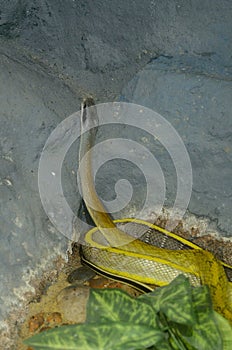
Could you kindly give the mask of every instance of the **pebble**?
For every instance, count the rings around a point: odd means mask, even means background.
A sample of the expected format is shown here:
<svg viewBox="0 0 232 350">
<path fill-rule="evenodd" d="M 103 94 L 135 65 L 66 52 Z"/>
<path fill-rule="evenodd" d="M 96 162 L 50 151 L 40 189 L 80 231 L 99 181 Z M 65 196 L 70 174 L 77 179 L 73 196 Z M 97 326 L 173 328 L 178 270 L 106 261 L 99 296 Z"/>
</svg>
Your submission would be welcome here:
<svg viewBox="0 0 232 350">
<path fill-rule="evenodd" d="M 94 277 L 96 274 L 93 270 L 86 266 L 82 266 L 74 270 L 68 275 L 67 280 L 70 283 L 74 283 L 74 282 L 78 283 L 82 283 L 87 281 Z"/>
<path fill-rule="evenodd" d="M 53 312 L 49 314 L 48 315 L 46 318 L 47 323 L 50 325 L 58 325 L 62 323 L 62 317 L 60 313 L 58 312 Z"/>
<path fill-rule="evenodd" d="M 86 318 L 86 307 L 89 296 L 89 287 L 85 286 L 80 286 L 76 285 L 74 286 L 70 286 L 65 288 L 58 294 L 57 298 L 57 302 L 59 309 L 61 312 L 66 321 L 71 322 L 77 323 L 81 323 L 85 322 Z"/>
<path fill-rule="evenodd" d="M 42 313 L 39 313 L 30 317 L 28 324 L 30 334 L 31 333 L 35 333 L 38 331 L 42 331 L 48 329 L 49 329 L 53 326 L 58 326 L 62 324 L 62 317 L 60 313 L 58 312 L 54 312 L 46 314 L 41 312 Z"/>
<path fill-rule="evenodd" d="M 37 314 L 33 316 L 29 319 L 28 325 L 29 329 L 29 332 L 33 333 L 39 329 L 44 323 L 44 317 L 43 313 L 38 313 L 40 314 Z"/>
</svg>

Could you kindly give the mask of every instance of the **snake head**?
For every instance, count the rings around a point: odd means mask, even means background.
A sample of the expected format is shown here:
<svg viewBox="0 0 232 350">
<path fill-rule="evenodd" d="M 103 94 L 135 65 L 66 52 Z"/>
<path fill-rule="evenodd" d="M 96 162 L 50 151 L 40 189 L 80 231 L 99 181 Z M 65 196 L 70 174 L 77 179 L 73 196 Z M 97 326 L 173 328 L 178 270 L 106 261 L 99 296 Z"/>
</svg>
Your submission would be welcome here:
<svg viewBox="0 0 232 350">
<path fill-rule="evenodd" d="M 98 127 L 99 123 L 99 119 L 97 113 L 97 109 L 93 98 L 92 97 L 88 97 L 84 99 L 81 104 L 81 124 L 82 132 L 85 132 L 93 128 L 94 128 Z"/>
</svg>

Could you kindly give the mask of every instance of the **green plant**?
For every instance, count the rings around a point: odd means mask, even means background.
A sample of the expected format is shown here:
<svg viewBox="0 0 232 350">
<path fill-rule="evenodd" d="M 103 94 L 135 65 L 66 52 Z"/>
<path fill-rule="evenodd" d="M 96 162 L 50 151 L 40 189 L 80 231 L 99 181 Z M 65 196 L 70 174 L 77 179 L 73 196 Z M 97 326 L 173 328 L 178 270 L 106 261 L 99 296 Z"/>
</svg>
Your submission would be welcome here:
<svg viewBox="0 0 232 350">
<path fill-rule="evenodd" d="M 150 293 L 144 294 L 137 298 L 133 298 L 121 290 L 115 289 L 91 290 L 87 308 L 87 318 L 84 324 L 64 326 L 38 334 L 26 340 L 25 344 L 32 346 L 36 350 L 48 349 L 77 350 L 143 350 L 147 349 L 154 350 L 226 350 L 232 349 L 232 330 L 229 322 L 213 310 L 208 286 L 192 287 L 186 277 L 180 275 L 167 286 L 159 288 Z"/>
</svg>

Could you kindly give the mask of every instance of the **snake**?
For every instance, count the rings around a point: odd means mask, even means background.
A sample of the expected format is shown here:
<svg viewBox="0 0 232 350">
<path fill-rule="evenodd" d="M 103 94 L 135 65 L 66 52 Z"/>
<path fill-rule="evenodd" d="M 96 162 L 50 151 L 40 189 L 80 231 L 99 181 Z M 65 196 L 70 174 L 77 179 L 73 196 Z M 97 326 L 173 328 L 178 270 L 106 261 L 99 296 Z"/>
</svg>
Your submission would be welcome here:
<svg viewBox="0 0 232 350">
<path fill-rule="evenodd" d="M 83 264 L 87 265 L 101 275 L 124 282 L 136 288 L 142 292 L 148 292 L 153 290 L 155 286 L 165 286 L 180 274 L 184 274 L 190 281 L 193 286 L 202 285 L 207 285 L 210 291 L 214 309 L 224 316 L 232 323 L 232 284 L 228 280 L 225 269 L 232 271 L 232 267 L 219 260 L 210 252 L 184 239 L 153 224 L 147 223 L 141 220 L 132 219 L 118 220 L 122 222 L 131 222 L 135 224 L 147 226 L 147 231 L 151 229 L 164 235 L 169 239 L 173 239 L 182 244 L 181 250 L 168 249 L 153 245 L 135 237 L 133 233 L 129 234 L 119 227 L 117 220 L 111 218 L 96 192 L 92 168 L 92 149 L 95 145 L 99 122 L 97 107 L 92 97 L 86 97 L 81 104 L 80 120 L 81 130 L 79 153 L 79 175 L 83 201 L 96 227 L 87 232 L 84 238 L 85 242 L 81 244 L 80 254 Z"/>
</svg>

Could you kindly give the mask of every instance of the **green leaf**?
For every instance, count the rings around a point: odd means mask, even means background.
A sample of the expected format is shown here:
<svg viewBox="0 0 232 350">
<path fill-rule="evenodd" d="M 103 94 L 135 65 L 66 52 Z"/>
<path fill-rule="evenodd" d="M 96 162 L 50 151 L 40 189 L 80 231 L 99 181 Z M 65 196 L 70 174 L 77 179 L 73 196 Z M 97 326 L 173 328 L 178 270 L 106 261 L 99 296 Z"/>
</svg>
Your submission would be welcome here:
<svg viewBox="0 0 232 350">
<path fill-rule="evenodd" d="M 163 336 L 161 332 L 157 331 L 153 328 L 143 325 L 137 325 L 133 324 L 108 322 L 107 324 L 94 324 L 96 323 L 64 326 L 38 334 L 24 341 L 25 344 L 32 346 L 37 350 L 92 350 L 123 350 L 128 349 L 133 350 L 137 350 L 149 347 L 161 340 Z"/>
<path fill-rule="evenodd" d="M 171 321 L 188 326 L 193 326 L 196 320 L 196 316 L 193 308 L 192 297 L 192 291 L 193 289 L 188 279 L 183 275 L 179 275 L 168 285 L 164 287 L 158 288 L 154 291 L 150 293 L 140 296 L 138 299 L 147 303 L 152 306 L 152 307 L 156 313 L 161 312 Z"/>
<path fill-rule="evenodd" d="M 197 288 L 193 288 L 192 294 L 193 296 L 193 305 L 196 316 L 197 316 L 196 321 L 192 329 L 192 336 L 184 335 L 183 333 L 183 337 L 187 342 L 187 343 L 193 347 L 198 350 L 204 350 L 209 349 L 214 350 L 218 350 L 222 349 L 222 338 L 215 319 L 214 314 L 212 307 L 211 299 L 209 290 L 207 286 L 202 286 Z"/>
<path fill-rule="evenodd" d="M 219 330 L 221 334 L 222 340 L 223 346 L 222 344 L 222 349 L 225 350 L 231 350 L 232 348 L 232 328 L 228 321 L 222 316 L 215 311 L 214 312 L 214 316 L 218 325 Z"/>
<path fill-rule="evenodd" d="M 156 350 L 173 350 L 173 348 L 170 344 L 167 339 L 163 338 L 162 340 L 155 345 L 154 346 L 152 349 L 153 350 L 153 349 Z"/>
<path fill-rule="evenodd" d="M 188 349 L 205 350 L 207 349 L 218 350 L 222 349 L 222 338 L 215 319 L 209 290 L 207 286 L 202 286 L 193 288 L 190 284 L 187 278 L 182 275 L 177 277 L 174 281 L 167 286 L 158 289 L 151 293 L 138 297 L 142 300 L 152 306 L 157 313 L 159 318 L 158 320 L 160 328 L 169 335 L 168 339 L 169 343 L 173 349 Z"/>
<path fill-rule="evenodd" d="M 91 289 L 89 299 L 87 307 L 87 322 L 99 322 L 100 319 L 102 323 L 110 321 L 115 322 L 126 322 L 136 324 L 141 324 L 153 327 L 157 327 L 156 316 L 152 307 L 146 303 L 130 296 L 126 293 L 119 289 L 105 289 L 99 290 Z"/>
</svg>

